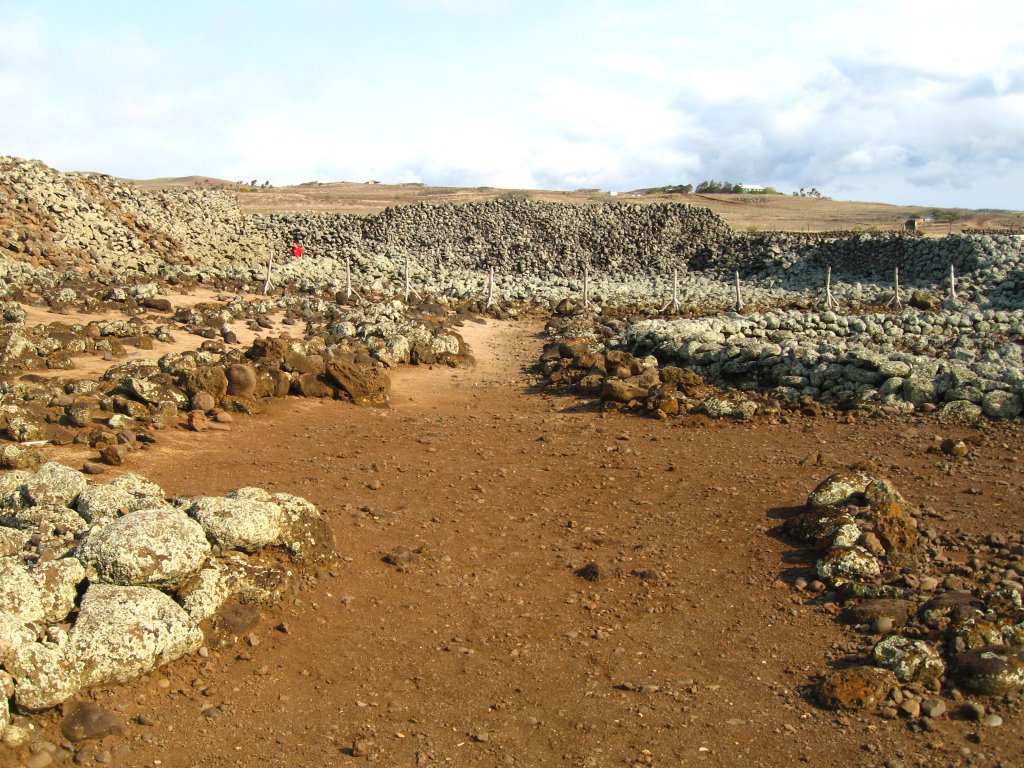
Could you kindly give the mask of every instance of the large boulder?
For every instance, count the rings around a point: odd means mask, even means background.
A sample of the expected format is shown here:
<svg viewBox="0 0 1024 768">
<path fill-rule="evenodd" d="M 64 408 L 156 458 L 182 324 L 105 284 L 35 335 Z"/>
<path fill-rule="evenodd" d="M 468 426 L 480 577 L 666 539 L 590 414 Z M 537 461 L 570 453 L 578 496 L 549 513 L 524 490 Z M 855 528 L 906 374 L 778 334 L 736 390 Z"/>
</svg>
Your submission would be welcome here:
<svg viewBox="0 0 1024 768">
<path fill-rule="evenodd" d="M 387 405 L 390 387 L 390 379 L 383 370 L 373 365 L 362 365 L 355 361 L 338 358 L 330 361 L 326 368 L 326 376 L 331 381 L 356 404 Z"/>
<path fill-rule="evenodd" d="M 0 562 L 0 611 L 5 612 L 22 623 L 37 622 L 48 624 L 63 621 L 73 609 L 79 586 L 85 577 L 85 569 L 76 558 L 65 558 L 36 566 L 28 566 L 12 561 Z"/>
<path fill-rule="evenodd" d="M 20 708 L 31 711 L 41 711 L 57 705 L 77 693 L 81 687 L 81 680 L 78 668 L 66 655 L 64 649 L 49 643 L 31 642 L 17 648 L 5 665 L 15 681 L 15 702 Z"/>
<path fill-rule="evenodd" d="M 976 693 L 988 695 L 999 695 L 1016 692 L 1024 689 L 1024 649 L 1012 648 L 1000 645 L 979 648 L 962 652 L 952 658 L 950 668 L 952 676 L 963 688 Z"/>
<path fill-rule="evenodd" d="M 939 653 L 928 643 L 896 635 L 892 635 L 878 642 L 872 650 L 872 657 L 876 664 L 892 671 L 902 683 L 917 683 L 936 690 L 941 686 L 942 677 L 945 672 L 945 665 Z"/>
<path fill-rule="evenodd" d="M 202 526 L 181 511 L 173 508 L 160 508 L 129 513 L 92 530 L 78 548 L 78 559 L 95 574 L 95 580 L 126 586 L 173 586 L 197 571 L 209 555 L 211 548 Z"/>
<path fill-rule="evenodd" d="M 227 394 L 238 397 L 251 398 L 255 396 L 257 381 L 256 372 L 252 365 L 238 363 L 230 366 L 226 369 L 227 389 Z"/>
<path fill-rule="evenodd" d="M 67 642 L 68 656 L 75 664 L 80 673 L 82 686 L 103 685 L 127 682 L 197 649 L 202 645 L 203 635 L 184 610 L 172 599 L 158 590 L 147 587 L 127 587 L 97 583 L 90 586 L 83 597 L 77 621 L 70 631 Z"/>
<path fill-rule="evenodd" d="M 81 473 L 57 462 L 49 462 L 44 464 L 30 477 L 25 481 L 23 491 L 26 498 L 33 505 L 51 504 L 57 506 L 73 506 L 77 496 L 87 487 L 87 480 Z"/>
<path fill-rule="evenodd" d="M 26 627 L 25 623 L 18 618 L 4 611 L 0 611 L 0 666 L 4 665 L 6 661 L 17 648 L 36 639 L 33 631 Z"/>
<path fill-rule="evenodd" d="M 284 529 L 285 517 L 281 506 L 272 501 L 260 501 L 242 497 L 231 498 L 217 497 L 201 497 L 194 500 L 188 513 L 197 520 L 210 540 L 222 548 L 254 552 L 279 541 Z"/>
</svg>

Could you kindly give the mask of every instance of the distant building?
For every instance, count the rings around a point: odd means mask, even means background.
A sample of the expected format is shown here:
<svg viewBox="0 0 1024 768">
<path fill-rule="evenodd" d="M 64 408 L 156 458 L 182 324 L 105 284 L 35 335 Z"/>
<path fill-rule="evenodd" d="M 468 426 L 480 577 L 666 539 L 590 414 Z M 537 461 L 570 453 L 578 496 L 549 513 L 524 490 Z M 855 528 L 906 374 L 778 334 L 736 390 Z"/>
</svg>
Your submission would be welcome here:
<svg viewBox="0 0 1024 768">
<path fill-rule="evenodd" d="M 911 217 L 904 222 L 904 231 L 917 232 L 923 228 L 925 223 L 925 219 L 918 217 Z"/>
</svg>

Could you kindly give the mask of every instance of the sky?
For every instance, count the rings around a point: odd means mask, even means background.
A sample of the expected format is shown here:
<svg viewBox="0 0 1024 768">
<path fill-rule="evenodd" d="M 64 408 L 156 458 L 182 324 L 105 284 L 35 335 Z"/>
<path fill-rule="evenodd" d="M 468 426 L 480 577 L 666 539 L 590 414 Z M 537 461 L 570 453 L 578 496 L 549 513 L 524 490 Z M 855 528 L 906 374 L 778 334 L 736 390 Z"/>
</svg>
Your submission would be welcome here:
<svg viewBox="0 0 1024 768">
<path fill-rule="evenodd" d="M 710 180 L 771 186 L 784 193 L 813 188 L 832 198 L 942 207 L 1024 209 L 1024 3 L 896 0 L 631 0 L 178 0 L 162 3 L 114 0 L 0 0 L 0 105 L 0 154 L 39 159 L 62 171 L 96 171 L 134 179 L 193 175 L 280 185 L 317 181 L 421 182 L 434 185 L 621 191 Z"/>
</svg>

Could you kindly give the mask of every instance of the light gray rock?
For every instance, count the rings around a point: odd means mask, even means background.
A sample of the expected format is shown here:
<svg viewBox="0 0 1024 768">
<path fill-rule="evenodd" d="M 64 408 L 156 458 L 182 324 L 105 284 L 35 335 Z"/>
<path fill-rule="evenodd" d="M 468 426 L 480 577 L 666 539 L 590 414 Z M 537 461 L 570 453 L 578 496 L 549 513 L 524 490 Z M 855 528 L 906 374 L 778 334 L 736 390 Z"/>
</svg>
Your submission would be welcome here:
<svg viewBox="0 0 1024 768">
<path fill-rule="evenodd" d="M 259 501 L 242 498 L 201 497 L 194 500 L 188 512 L 198 521 L 212 542 L 225 549 L 235 549 L 247 552 L 254 552 L 279 541 L 284 529 L 284 513 L 280 506 L 273 502 Z"/>
<path fill-rule="evenodd" d="M 830 506 L 836 504 L 846 504 L 855 496 L 863 493 L 871 481 L 870 477 L 859 472 L 845 471 L 830 475 L 818 484 L 808 497 L 806 504 L 810 508 Z"/>
<path fill-rule="evenodd" d="M 18 646 L 5 666 L 15 680 L 14 700 L 18 707 L 31 711 L 41 711 L 57 705 L 77 693 L 81 687 L 81 680 L 78 669 L 61 648 L 49 643 L 33 642 Z"/>
<path fill-rule="evenodd" d="M 0 611 L 0 666 L 4 665 L 6 661 L 17 648 L 36 639 L 35 634 L 19 618 L 4 611 Z"/>
<path fill-rule="evenodd" d="M 33 475 L 30 471 L 16 470 L 0 474 L 0 510 L 20 510 L 29 504 L 23 493 L 24 482 Z"/>
<path fill-rule="evenodd" d="M 53 623 L 63 621 L 74 607 L 78 588 L 85 577 L 85 569 L 76 558 L 65 558 L 36 566 L 29 566 L 9 561 L 0 563 L 0 609 L 22 623 L 36 622 Z"/>
<path fill-rule="evenodd" d="M 87 480 L 81 473 L 57 462 L 48 462 L 40 467 L 24 484 L 24 495 L 34 505 L 47 504 L 57 506 L 72 507 L 77 497 L 87 487 Z"/>
<path fill-rule="evenodd" d="M 131 510 L 135 504 L 136 497 L 123 488 L 108 484 L 94 484 L 89 486 L 79 494 L 76 504 L 76 509 L 83 519 L 92 524 L 97 524 L 114 519 Z"/>
<path fill-rule="evenodd" d="M 69 633 L 67 652 L 81 673 L 81 682 L 85 686 L 125 683 L 199 648 L 203 640 L 203 634 L 180 606 L 159 590 L 146 587 L 125 587 L 98 583 L 90 585 L 83 598 L 78 618 Z"/>
<path fill-rule="evenodd" d="M 157 484 L 140 475 L 128 472 L 120 475 L 110 481 L 109 485 L 129 492 L 137 497 L 148 500 L 153 499 L 166 499 L 166 492 Z"/>
<path fill-rule="evenodd" d="M 934 647 L 924 641 L 907 638 L 898 635 L 894 635 L 877 642 L 872 651 L 872 657 L 876 665 L 892 670 L 900 681 L 906 683 L 917 683 L 936 689 L 941 685 L 942 676 L 945 672 L 945 665 L 941 657 Z"/>
<path fill-rule="evenodd" d="M 112 520 L 105 525 L 92 530 L 78 548 L 77 556 L 98 581 L 126 586 L 172 586 L 187 578 L 202 566 L 211 550 L 202 527 L 183 512 L 169 507 L 137 511 Z"/>
<path fill-rule="evenodd" d="M 836 547 L 830 550 L 821 558 L 817 561 L 816 568 L 819 577 L 835 585 L 841 584 L 852 581 L 857 582 L 869 581 L 881 575 L 881 566 L 879 560 L 860 546 L 852 547 Z"/>
<path fill-rule="evenodd" d="M 981 406 L 986 416 L 995 419 L 1014 419 L 1020 416 L 1022 409 L 1022 402 L 1020 396 L 1015 393 L 1001 390 L 994 390 L 985 394 L 982 399 Z"/>
</svg>

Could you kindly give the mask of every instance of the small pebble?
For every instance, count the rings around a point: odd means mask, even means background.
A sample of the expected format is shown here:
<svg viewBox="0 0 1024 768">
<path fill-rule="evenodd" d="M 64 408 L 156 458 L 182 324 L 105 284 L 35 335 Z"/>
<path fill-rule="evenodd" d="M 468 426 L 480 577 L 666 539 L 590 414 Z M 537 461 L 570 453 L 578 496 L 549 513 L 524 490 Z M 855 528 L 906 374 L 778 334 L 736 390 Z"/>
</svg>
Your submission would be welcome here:
<svg viewBox="0 0 1024 768">
<path fill-rule="evenodd" d="M 993 713 L 989 713 L 980 718 L 979 722 L 983 725 L 989 727 L 998 727 L 1003 724 L 1003 720 L 1001 716 Z"/>
</svg>

